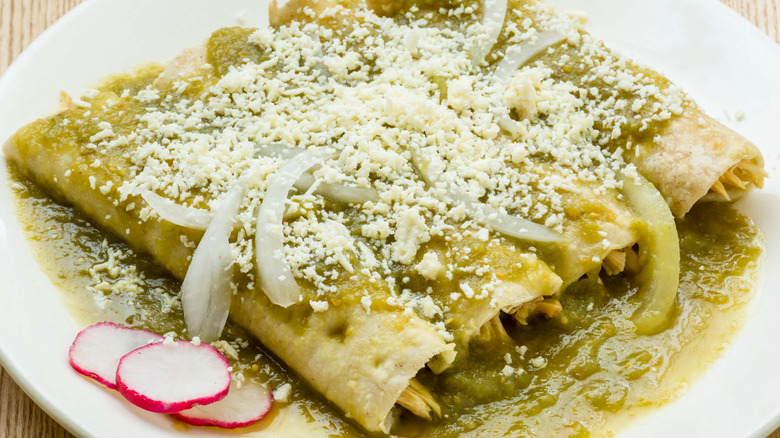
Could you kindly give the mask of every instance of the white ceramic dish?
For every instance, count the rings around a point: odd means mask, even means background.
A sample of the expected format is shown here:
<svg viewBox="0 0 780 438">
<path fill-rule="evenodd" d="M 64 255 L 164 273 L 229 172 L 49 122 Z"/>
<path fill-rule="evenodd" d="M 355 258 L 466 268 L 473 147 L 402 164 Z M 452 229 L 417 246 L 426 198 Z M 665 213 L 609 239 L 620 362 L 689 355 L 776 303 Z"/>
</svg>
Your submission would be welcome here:
<svg viewBox="0 0 780 438">
<path fill-rule="evenodd" d="M 590 31 L 626 54 L 666 74 L 694 97 L 707 111 L 758 144 L 766 156 L 770 178 L 764 191 L 752 194 L 741 204 L 767 235 L 768 267 L 763 286 L 751 305 L 749 320 L 726 353 L 682 399 L 640 420 L 624 432 L 623 437 L 765 437 L 780 424 L 780 318 L 776 317 L 780 304 L 780 271 L 776 256 L 780 250 L 780 228 L 773 220 L 780 215 L 780 145 L 780 48 L 742 18 L 715 0 L 555 0 L 556 4 L 588 11 Z M 207 0 L 92 0 L 77 7 L 37 39 L 0 79 L 0 142 L 24 124 L 56 110 L 58 92 L 63 89 L 76 95 L 102 76 L 123 70 L 146 61 L 161 61 L 171 58 L 183 48 L 200 43 L 216 28 L 238 24 L 238 17 L 245 17 L 248 25 L 261 26 L 267 21 L 265 2 L 254 0 L 211 1 Z M 5 167 L 0 165 L 0 360 L 5 368 L 36 402 L 76 435 L 88 437 L 173 437 L 182 435 L 169 418 L 132 408 L 114 394 L 86 381 L 71 370 L 67 362 L 67 350 L 78 329 L 61 304 L 59 293 L 40 271 L 29 252 L 15 220 Z M 214 435 L 215 430 L 189 429 L 190 435 Z M 745 121 L 735 122 L 725 114 L 745 113 Z"/>
</svg>

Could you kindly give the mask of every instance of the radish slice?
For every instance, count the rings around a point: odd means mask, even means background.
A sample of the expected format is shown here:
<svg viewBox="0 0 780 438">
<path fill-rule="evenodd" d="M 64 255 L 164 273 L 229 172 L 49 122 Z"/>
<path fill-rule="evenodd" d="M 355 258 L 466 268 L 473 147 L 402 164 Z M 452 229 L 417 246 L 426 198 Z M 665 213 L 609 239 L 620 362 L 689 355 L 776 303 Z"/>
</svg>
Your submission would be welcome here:
<svg viewBox="0 0 780 438">
<path fill-rule="evenodd" d="M 181 298 L 185 322 L 190 337 L 197 336 L 206 343 L 219 339 L 227 319 L 232 296 L 230 282 L 232 277 L 230 269 L 232 255 L 229 241 L 234 219 L 249 186 L 250 178 L 242 176 L 226 194 L 194 253 L 181 287 Z"/>
<path fill-rule="evenodd" d="M 204 230 L 207 228 L 213 217 L 213 213 L 211 211 L 182 205 L 148 190 L 144 190 L 139 194 L 146 202 L 161 218 L 177 225 L 193 229 Z"/>
<path fill-rule="evenodd" d="M 262 287 L 264 292 L 273 303 L 283 307 L 287 307 L 298 301 L 299 289 L 286 257 L 283 242 L 283 217 L 288 194 L 303 173 L 316 165 L 321 164 L 327 156 L 321 150 L 307 149 L 293 157 L 269 177 L 267 189 L 257 215 L 255 238 L 255 248 L 256 264 Z"/>
<path fill-rule="evenodd" d="M 207 405 L 201 405 L 173 414 L 179 419 L 190 424 L 200 426 L 213 426 L 230 429 L 246 426 L 262 419 L 272 407 L 273 399 L 272 393 L 262 385 L 251 381 L 246 381 L 239 387 L 232 382 L 227 396 L 220 401 Z"/>
<path fill-rule="evenodd" d="M 507 9 L 507 0 L 484 0 L 482 4 L 482 14 L 480 22 L 485 31 L 485 35 L 481 36 L 471 48 L 471 60 L 473 66 L 478 66 L 485 58 L 497 41 L 499 35 L 503 26 Z"/>
<path fill-rule="evenodd" d="M 112 389 L 116 389 L 116 371 L 120 359 L 128 353 L 138 348 L 154 342 L 161 342 L 164 338 L 156 333 L 124 327 L 110 322 L 103 322 L 88 327 L 79 332 L 69 350 L 69 361 L 72 367 L 78 372 L 94 379 Z"/>
<path fill-rule="evenodd" d="M 196 344 L 188 341 L 154 343 L 137 349 L 124 356 L 120 361 L 116 372 L 117 390 L 129 401 L 137 406 L 152 412 L 165 413 L 173 413 L 188 409 L 197 404 L 209 404 L 220 400 L 227 395 L 231 380 L 228 360 L 216 349 L 205 343 Z"/>
</svg>

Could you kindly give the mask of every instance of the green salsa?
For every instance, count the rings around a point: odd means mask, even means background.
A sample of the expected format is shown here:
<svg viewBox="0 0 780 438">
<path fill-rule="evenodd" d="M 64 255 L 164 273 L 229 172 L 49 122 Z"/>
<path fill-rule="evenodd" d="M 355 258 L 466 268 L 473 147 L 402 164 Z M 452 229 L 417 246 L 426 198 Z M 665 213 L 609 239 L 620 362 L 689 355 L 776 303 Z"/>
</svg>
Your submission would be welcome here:
<svg viewBox="0 0 780 438">
<path fill-rule="evenodd" d="M 537 316 L 524 325 L 505 320 L 512 343 L 500 339 L 488 345 L 473 342 L 468 351 L 469 361 L 462 360 L 438 376 L 423 370 L 417 379 L 431 389 L 443 407 L 443 418 L 430 423 L 406 414 L 400 436 L 453 437 L 466 432 L 504 436 L 589 436 L 619 427 L 624 416 L 664 404 L 680 393 L 682 384 L 718 356 L 717 348 L 734 331 L 755 283 L 763 249 L 762 237 L 751 220 L 726 203 L 699 203 L 685 218 L 677 222 L 681 245 L 681 280 L 677 303 L 677 316 L 669 329 L 655 336 L 636 336 L 630 319 L 637 306 L 634 288 L 622 277 L 588 277 L 570 286 L 559 298 L 564 309 L 552 319 Z M 63 288 L 63 298 L 84 325 L 106 320 L 159 333 L 173 332 L 184 338 L 182 312 L 176 298 L 180 283 L 147 256 L 133 252 L 123 241 L 94 227 L 80 212 L 51 200 L 41 188 L 17 175 L 12 169 L 21 222 L 45 272 Z M 272 388 L 289 382 L 293 389 L 289 400 L 312 423 L 333 436 L 360 436 L 364 433 L 237 325 L 229 323 L 223 339 L 235 349 L 236 356 L 227 355 L 246 378 L 266 382 Z M 123 272 L 95 274 L 94 266 L 116 259 Z M 501 372 L 508 366 L 524 372 Z"/>
</svg>

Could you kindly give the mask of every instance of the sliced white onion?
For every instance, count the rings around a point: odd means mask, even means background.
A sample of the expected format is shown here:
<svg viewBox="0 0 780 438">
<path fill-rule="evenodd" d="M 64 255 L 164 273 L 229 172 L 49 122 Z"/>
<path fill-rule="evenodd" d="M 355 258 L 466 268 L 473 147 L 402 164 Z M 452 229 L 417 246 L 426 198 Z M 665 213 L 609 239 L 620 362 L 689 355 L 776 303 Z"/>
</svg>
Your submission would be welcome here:
<svg viewBox="0 0 780 438">
<path fill-rule="evenodd" d="M 213 218 L 213 213 L 207 210 L 181 205 L 167 198 L 161 196 L 154 192 L 148 190 L 144 190 L 139 194 L 146 202 L 161 218 L 177 225 L 193 229 L 202 230 L 206 230 Z"/>
<path fill-rule="evenodd" d="M 370 201 L 376 201 L 378 198 L 378 192 L 374 189 L 355 187 L 341 184 L 319 183 L 313 193 L 327 198 L 335 202 L 347 204 L 355 203 L 360 204 Z M 288 160 L 305 151 L 307 149 L 276 143 L 259 145 L 256 149 L 261 156 L 267 156 L 276 157 Z M 314 177 L 310 172 L 306 172 L 295 182 L 294 187 L 301 192 L 306 192 L 316 182 Z"/>
<path fill-rule="evenodd" d="M 508 114 L 504 114 L 499 116 L 497 122 L 498 126 L 505 131 L 510 134 L 511 137 L 516 138 L 523 132 L 523 128 L 520 122 L 511 118 Z"/>
<path fill-rule="evenodd" d="M 557 44 L 566 39 L 565 36 L 555 31 L 544 31 L 539 33 L 534 41 L 513 46 L 507 49 L 504 57 L 494 71 L 492 79 L 494 83 L 504 86 L 520 68 L 528 62 L 532 58 L 546 50 L 552 45 Z M 517 137 L 522 131 L 520 123 L 510 117 L 506 112 L 502 115 L 498 116 L 497 123 L 501 129 L 509 133 L 511 137 Z M 505 90 L 501 86 L 500 90 Z M 499 105 L 504 106 L 503 102 Z"/>
<path fill-rule="evenodd" d="M 267 157 L 274 157 L 281 158 L 286 160 L 291 158 L 306 150 L 305 148 L 287 145 L 280 143 L 271 143 L 267 144 L 263 144 L 257 145 L 255 149 L 259 155 Z"/>
<path fill-rule="evenodd" d="M 362 204 L 369 201 L 377 201 L 379 197 L 378 192 L 373 189 L 356 187 L 342 184 L 320 183 L 315 188 L 314 193 L 339 203 L 350 204 Z M 316 181 L 315 177 L 310 173 L 307 172 L 302 174 L 293 186 L 298 190 L 305 193 Z"/>
<path fill-rule="evenodd" d="M 504 235 L 527 241 L 543 243 L 554 243 L 563 241 L 563 237 L 546 227 L 521 217 L 503 212 L 486 204 L 476 201 L 466 194 L 458 190 L 451 186 L 447 187 L 447 194 L 451 199 L 464 205 L 470 216 L 488 225 L 495 231 Z"/>
<path fill-rule="evenodd" d="M 185 322 L 190 337 L 199 336 L 202 341 L 211 342 L 219 339 L 227 319 L 232 297 L 230 282 L 232 277 L 230 269 L 232 258 L 229 239 L 233 228 L 233 224 L 241 203 L 245 196 L 250 181 L 249 177 L 241 177 L 226 194 L 205 232 L 194 253 L 181 287 L 181 298 Z"/>
<path fill-rule="evenodd" d="M 638 334 L 645 335 L 656 334 L 665 327 L 674 311 L 679 284 L 680 258 L 679 240 L 675 220 L 664 198 L 653 184 L 640 175 L 633 178 L 623 177 L 623 192 L 629 205 L 633 208 L 639 217 L 646 221 L 647 229 L 640 233 L 638 238 L 639 256 L 643 266 L 636 279 L 639 285 L 637 296 L 641 298 L 642 304 L 632 317 Z"/>
<path fill-rule="evenodd" d="M 556 31 L 544 31 L 538 33 L 535 40 L 516 45 L 507 49 L 504 57 L 495 68 L 493 75 L 493 79 L 504 83 L 510 80 L 517 71 L 530 60 L 539 54 L 545 51 L 551 46 L 559 43 L 565 40 L 565 36 Z"/>
<path fill-rule="evenodd" d="M 299 289 L 288 262 L 284 251 L 283 238 L 283 216 L 288 195 L 297 180 L 309 169 L 323 162 L 328 156 L 320 150 L 308 149 L 293 157 L 268 178 L 268 184 L 263 201 L 258 209 L 255 236 L 255 248 L 256 264 L 262 287 L 264 292 L 273 303 L 283 307 L 287 307 L 297 302 L 299 295 Z"/>
<path fill-rule="evenodd" d="M 483 203 L 477 201 L 451 184 L 446 183 L 445 191 L 450 199 L 457 203 L 463 204 L 470 216 L 488 225 L 495 231 L 504 235 L 531 242 L 546 243 L 556 243 L 563 242 L 563 236 L 544 226 L 518 216 L 509 214 Z M 430 171 L 428 165 L 420 157 L 419 152 L 413 151 L 412 156 L 414 164 L 426 185 L 435 186 L 440 177 Z"/>
<path fill-rule="evenodd" d="M 492 48 L 496 43 L 504 23 L 507 7 L 507 0 L 484 0 L 482 6 L 482 14 L 480 22 L 485 32 L 484 38 L 479 38 L 471 48 L 471 60 L 473 66 L 478 66 L 485 58 Z"/>
</svg>

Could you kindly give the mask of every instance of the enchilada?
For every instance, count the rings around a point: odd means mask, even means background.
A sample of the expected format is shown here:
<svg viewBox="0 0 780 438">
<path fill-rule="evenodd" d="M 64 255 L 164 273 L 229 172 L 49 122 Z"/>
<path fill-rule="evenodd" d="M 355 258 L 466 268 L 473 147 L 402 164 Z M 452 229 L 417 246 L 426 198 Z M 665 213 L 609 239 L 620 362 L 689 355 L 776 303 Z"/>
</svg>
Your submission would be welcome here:
<svg viewBox="0 0 780 438">
<path fill-rule="evenodd" d="M 419 263 L 423 260 L 415 260 L 415 262 Z M 421 248 L 425 247 L 423 246 L 425 245 L 421 245 Z M 101 187 L 101 185 L 97 185 L 100 187 Z M 195 239 L 192 240 L 195 241 Z M 165 256 L 162 257 L 165 258 Z"/>
</svg>

